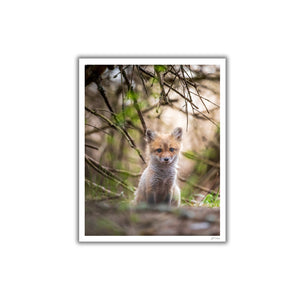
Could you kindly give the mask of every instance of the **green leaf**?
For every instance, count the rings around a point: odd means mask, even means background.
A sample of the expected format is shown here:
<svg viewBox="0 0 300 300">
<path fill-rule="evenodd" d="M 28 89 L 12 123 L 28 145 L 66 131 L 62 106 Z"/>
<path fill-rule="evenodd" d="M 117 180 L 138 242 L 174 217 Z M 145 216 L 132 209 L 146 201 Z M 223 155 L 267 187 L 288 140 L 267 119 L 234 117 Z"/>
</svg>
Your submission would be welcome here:
<svg viewBox="0 0 300 300">
<path fill-rule="evenodd" d="M 182 152 L 183 156 L 184 156 L 189 159 L 196 160 L 197 160 L 197 155 L 192 151 L 185 151 L 187 152 Z"/>
<path fill-rule="evenodd" d="M 137 101 L 138 97 L 139 99 L 139 94 L 130 89 L 126 94 L 126 98 L 129 99 L 134 100 L 132 101 Z"/>
<path fill-rule="evenodd" d="M 207 195 L 203 201 L 203 204 L 209 207 L 220 207 L 220 200 L 218 198 L 219 194 L 219 190 L 218 193 L 211 193 Z"/>
<path fill-rule="evenodd" d="M 157 78 L 158 77 L 153 77 L 151 81 L 151 85 L 152 85 L 159 82 Z"/>
<path fill-rule="evenodd" d="M 167 70 L 167 66 L 163 65 L 155 65 L 154 68 L 157 73 L 164 72 Z"/>
</svg>

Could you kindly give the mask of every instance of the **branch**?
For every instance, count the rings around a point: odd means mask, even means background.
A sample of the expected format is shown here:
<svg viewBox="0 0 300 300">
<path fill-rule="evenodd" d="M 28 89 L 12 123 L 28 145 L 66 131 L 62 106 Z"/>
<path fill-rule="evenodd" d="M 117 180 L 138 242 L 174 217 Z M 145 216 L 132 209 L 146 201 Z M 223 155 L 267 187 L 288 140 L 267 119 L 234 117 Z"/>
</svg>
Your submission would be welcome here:
<svg viewBox="0 0 300 300">
<path fill-rule="evenodd" d="M 174 74 L 170 69 L 169 71 L 174 75 L 175 75 L 171 84 L 171 87 L 173 87 L 173 85 L 178 75 L 179 71 L 178 72 Z M 167 97 L 168 95 L 171 90 L 171 89 L 170 87 L 166 95 Z M 173 66 L 170 67 L 175 70 Z"/>
<path fill-rule="evenodd" d="M 128 175 L 133 177 L 137 177 L 141 175 L 141 173 L 134 173 L 124 170 L 116 169 L 108 167 L 105 166 L 105 167 L 101 165 L 101 169 L 103 169 L 114 172 Z M 100 164 L 95 160 L 91 157 L 86 155 L 89 160 L 97 167 L 99 168 L 100 166 Z M 119 180 L 121 180 L 120 178 Z"/>
<path fill-rule="evenodd" d="M 189 92 L 199 97 L 202 103 L 205 107 L 208 113 L 209 113 L 209 111 L 206 106 L 203 100 L 205 100 L 210 103 L 218 107 L 220 107 L 219 105 L 213 102 L 207 98 L 204 97 L 199 93 L 197 84 L 188 80 L 185 81 L 195 89 L 197 93 L 195 93 L 191 91 Z M 174 82 L 176 77 L 179 76 L 177 77 L 181 80 L 183 79 L 178 75 L 179 71 L 177 72 L 173 71 L 169 71 L 174 75 Z M 192 78 L 191 78 L 189 74 L 185 71 L 185 72 L 192 81 L 194 79 Z M 215 79 L 211 79 L 209 80 L 213 80 Z M 174 71 L 174 68 L 173 69 Z M 173 86 L 173 83 L 172 84 Z"/>
<path fill-rule="evenodd" d="M 137 173 L 135 173 L 125 170 L 110 168 L 107 167 L 105 168 L 113 172 L 122 174 L 127 175 L 133 177 L 137 177 L 141 176 L 142 173 L 141 172 Z"/>
<path fill-rule="evenodd" d="M 146 133 L 147 127 L 142 114 L 139 107 L 138 103 L 136 99 L 134 99 L 134 106 L 138 114 L 140 120 L 143 127 L 144 132 L 144 136 Z"/>
<path fill-rule="evenodd" d="M 85 179 L 85 182 L 90 186 L 92 185 L 93 186 L 100 189 L 104 192 L 113 196 L 120 197 L 124 197 L 124 193 L 122 192 L 120 193 L 116 193 L 109 190 L 104 187 L 93 182 L 87 179 Z"/>
<path fill-rule="evenodd" d="M 167 83 L 165 81 L 164 84 L 165 85 L 172 90 L 182 97 L 184 99 L 185 99 L 190 102 L 190 101 L 191 100 L 186 97 L 181 93 Z M 139 67 L 142 72 L 144 72 L 144 73 L 152 78 L 156 78 L 153 74 L 147 71 L 140 67 Z M 198 106 L 196 106 L 192 101 L 191 105 L 195 108 L 199 109 Z"/>
<path fill-rule="evenodd" d="M 155 105 L 149 107 L 143 110 L 142 113 L 145 114 L 149 112 L 155 108 L 157 107 L 156 103 Z M 176 103 L 180 100 L 176 99 L 172 100 L 170 98 L 169 103 L 170 104 L 166 103 L 162 103 L 162 106 L 165 106 L 171 104 L 172 107 L 172 103 Z"/>
<path fill-rule="evenodd" d="M 186 179 L 180 176 L 178 176 L 178 179 L 183 182 L 185 182 L 192 186 L 193 187 L 197 188 L 209 193 L 217 193 L 216 191 L 209 189 L 201 185 L 195 184 L 190 182 Z"/>
<path fill-rule="evenodd" d="M 203 117 L 211 122 L 216 126 L 218 127 L 218 123 L 217 125 L 212 119 L 208 117 L 198 109 L 200 108 L 194 104 L 194 103 L 190 101 L 190 99 L 186 97 L 181 93 L 177 90 L 168 84 L 168 83 L 165 82 L 163 83 L 173 91 L 182 97 L 182 98 L 186 100 L 191 104 L 192 108 L 196 110 L 199 114 L 203 115 Z M 155 76 L 151 73 L 147 71 L 140 67 L 139 67 L 141 71 L 152 78 L 155 78 Z M 193 114 L 193 116 L 197 117 L 197 115 Z"/>
<path fill-rule="evenodd" d="M 136 130 L 142 135 L 146 134 L 145 133 L 143 129 L 135 125 L 132 121 L 127 119 L 126 122 L 126 127 L 129 128 Z"/>
<path fill-rule="evenodd" d="M 145 135 L 147 128 L 147 127 L 142 114 L 139 107 L 137 100 L 134 96 L 133 98 L 134 106 L 137 112 L 142 125 L 143 126 L 144 134 Z M 133 89 L 127 77 L 126 73 L 123 68 L 123 66 L 119 66 L 119 68 L 123 77 L 124 78 L 128 88 L 128 91 L 132 91 Z"/>
<path fill-rule="evenodd" d="M 126 139 L 131 147 L 132 148 L 136 151 L 144 163 L 146 163 L 140 151 L 136 146 L 134 142 L 126 130 L 121 128 L 120 126 L 114 123 L 106 117 L 103 115 L 95 112 L 87 107 L 84 109 L 91 113 L 103 120 L 110 125 L 110 127 L 114 128 L 115 129 L 123 135 Z"/>
<path fill-rule="evenodd" d="M 189 159 L 200 161 L 206 164 L 216 168 L 220 168 L 220 163 L 215 162 L 198 155 L 193 153 L 192 155 L 189 153 L 185 152 L 181 152 L 183 156 L 184 156 Z"/>
<path fill-rule="evenodd" d="M 219 105 L 204 97 L 199 94 L 197 94 L 192 91 L 189 92 L 197 96 L 198 96 L 202 97 L 200 98 L 203 99 L 216 106 L 216 108 L 210 109 L 208 110 L 211 111 L 214 109 L 219 108 L 221 107 Z"/>
<path fill-rule="evenodd" d="M 95 164 L 93 159 L 86 155 L 85 154 L 85 159 L 88 164 L 89 165 L 96 171 L 105 177 L 118 184 L 119 184 L 131 192 L 134 192 L 135 188 L 131 186 L 130 186 L 112 173 L 106 169 L 104 168 L 99 164 L 97 165 Z"/>
<path fill-rule="evenodd" d="M 143 76 L 140 72 L 139 68 L 137 67 L 138 76 L 139 76 L 142 82 L 143 87 L 147 96 L 148 96 L 148 92 L 145 84 Z"/>
<path fill-rule="evenodd" d="M 111 113 L 112 113 L 114 118 L 117 123 L 119 122 L 116 115 L 113 110 L 109 102 L 104 89 L 101 84 L 101 79 L 100 76 L 96 82 L 97 88 L 100 93 L 102 96 L 106 105 Z"/>
<path fill-rule="evenodd" d="M 164 89 L 164 80 L 162 74 L 161 76 L 161 72 L 156 71 L 158 82 L 159 80 L 159 84 L 161 89 L 161 94 L 163 98 L 165 103 L 169 103 L 169 102 Z M 161 104 L 162 103 L 161 98 L 159 103 Z"/>
<path fill-rule="evenodd" d="M 180 67 L 183 78 L 184 83 L 188 92 L 189 98 L 191 103 L 193 102 L 192 99 L 188 86 L 187 81 L 184 74 L 184 69 L 182 65 Z"/>
<path fill-rule="evenodd" d="M 86 135 L 99 131 L 102 131 L 106 129 L 110 128 L 110 126 L 107 126 L 97 127 L 93 125 L 89 124 L 86 123 L 85 126 L 89 126 L 95 129 L 97 129 L 90 132 L 87 132 Z"/>
<path fill-rule="evenodd" d="M 97 150 L 98 150 L 98 147 L 92 145 L 86 144 L 85 143 L 85 147 L 91 148 Z"/>
<path fill-rule="evenodd" d="M 196 84 L 189 81 L 187 81 L 196 91 L 198 95 L 198 97 L 199 97 L 207 112 L 208 114 L 209 112 L 208 110 L 207 107 L 202 99 L 202 97 L 199 92 L 197 88 L 197 85 Z M 192 80 L 188 73 L 182 68 L 182 72 L 184 72 L 186 73 L 188 77 Z M 184 73 L 183 73 L 183 77 L 185 78 Z"/>
</svg>

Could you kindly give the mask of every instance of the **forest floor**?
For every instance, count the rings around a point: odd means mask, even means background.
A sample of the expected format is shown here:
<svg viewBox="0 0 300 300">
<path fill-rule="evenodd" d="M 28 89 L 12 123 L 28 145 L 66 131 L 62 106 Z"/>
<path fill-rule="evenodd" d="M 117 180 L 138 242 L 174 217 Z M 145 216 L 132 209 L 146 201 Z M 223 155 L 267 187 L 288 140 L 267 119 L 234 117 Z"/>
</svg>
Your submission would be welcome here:
<svg viewBox="0 0 300 300">
<path fill-rule="evenodd" d="M 191 235 L 214 236 L 220 235 L 220 209 L 216 208 L 183 206 L 179 208 L 174 208 L 163 206 L 150 207 L 146 205 L 142 205 L 134 207 L 115 205 L 101 201 L 85 201 L 85 235 L 90 236 L 117 235 L 159 235 L 163 236 L 180 235 Z"/>
</svg>

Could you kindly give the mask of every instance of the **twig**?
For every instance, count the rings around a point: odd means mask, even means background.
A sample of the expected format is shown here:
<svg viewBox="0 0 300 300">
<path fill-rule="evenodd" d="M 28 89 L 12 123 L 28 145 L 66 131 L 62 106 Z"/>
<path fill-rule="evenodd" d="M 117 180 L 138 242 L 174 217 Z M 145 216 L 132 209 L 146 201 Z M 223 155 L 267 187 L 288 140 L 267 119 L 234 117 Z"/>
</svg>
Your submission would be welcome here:
<svg viewBox="0 0 300 300">
<path fill-rule="evenodd" d="M 124 170 L 116 169 L 104 166 L 101 165 L 101 169 L 103 169 L 114 172 L 127 175 L 134 177 L 137 177 L 141 175 L 140 171 L 139 173 L 128 172 L 130 171 Z M 95 160 L 91 157 L 86 155 L 89 160 L 97 167 L 99 168 L 100 166 L 100 164 Z M 120 178 L 119 180 L 121 180 Z"/>
<path fill-rule="evenodd" d="M 145 84 L 144 79 L 141 73 L 140 72 L 139 68 L 137 67 L 138 76 L 139 76 L 142 82 L 142 84 L 144 88 L 146 94 L 148 97 L 148 92 L 146 87 Z"/>
<path fill-rule="evenodd" d="M 118 124 L 113 123 L 113 122 L 103 115 L 96 112 L 92 110 L 87 107 L 84 109 L 91 113 L 103 120 L 110 125 L 110 127 L 114 128 L 115 129 L 123 135 L 126 139 L 131 147 L 132 148 L 136 151 L 144 163 L 146 163 L 140 151 L 136 146 L 134 142 L 126 130 L 121 128 Z"/>
<path fill-rule="evenodd" d="M 135 173 L 125 170 L 110 168 L 106 168 L 109 170 L 116 173 L 127 175 L 133 177 L 137 177 L 141 176 L 142 173 L 141 172 L 137 173 Z"/>
<path fill-rule="evenodd" d="M 171 87 L 173 87 L 173 85 L 178 75 L 178 73 L 173 74 L 175 75 L 171 84 Z M 171 88 L 169 88 L 168 93 L 167 91 L 166 96 L 168 96 L 168 95 L 171 90 Z M 171 67 L 174 69 L 174 68 L 172 65 Z"/>
<path fill-rule="evenodd" d="M 199 110 L 198 106 L 197 106 L 186 97 L 181 93 L 165 82 L 164 84 L 175 92 L 179 95 L 184 99 L 188 101 L 192 105 L 193 109 L 197 110 L 198 113 L 202 115 L 203 115 L 204 118 L 208 120 L 216 126 L 218 127 L 218 123 L 217 125 L 212 119 L 208 117 L 203 113 Z M 147 75 L 153 78 L 155 78 L 155 76 L 149 72 L 140 67 L 139 67 L 141 71 L 145 73 Z M 198 116 L 194 114 L 193 114 L 197 119 Z"/>
<path fill-rule="evenodd" d="M 199 81 L 207 79 L 210 80 L 215 81 L 220 80 L 220 75 L 211 73 L 206 74 L 202 71 L 198 71 L 200 72 L 196 72 L 197 76 L 193 77 L 193 81 Z M 191 73 L 195 73 L 195 71 L 191 70 L 191 66 L 189 65 L 188 67 Z"/>
<path fill-rule="evenodd" d="M 213 119 L 208 117 L 204 114 L 194 108 L 198 113 L 201 113 L 199 114 L 201 115 L 197 114 L 194 113 L 190 115 L 197 119 L 209 120 L 212 123 L 217 127 L 219 126 Z M 179 108 L 175 107 L 176 109 L 185 114 L 187 113 L 183 110 Z"/>
<path fill-rule="evenodd" d="M 221 107 L 217 104 L 206 98 L 202 96 L 201 97 L 201 98 L 216 106 L 220 108 Z"/>
<path fill-rule="evenodd" d="M 189 92 L 199 97 L 202 103 L 206 109 L 206 110 L 209 114 L 209 109 L 208 111 L 207 107 L 203 101 L 204 100 L 205 100 L 214 105 L 218 107 L 220 107 L 219 105 L 213 102 L 207 98 L 206 98 L 201 95 L 200 94 L 197 87 L 197 84 L 189 81 L 190 80 L 187 80 L 185 81 L 189 84 L 196 90 L 197 94 L 189 90 Z M 182 78 L 177 74 L 180 72 L 175 72 L 171 71 L 171 72 L 175 77 L 178 76 L 178 78 L 182 80 Z M 185 73 L 189 76 L 187 72 L 185 70 Z M 172 83 L 171 87 L 173 85 Z"/>
<path fill-rule="evenodd" d="M 131 86 L 126 74 L 126 73 L 122 65 L 119 65 L 119 67 L 121 74 L 125 80 L 126 84 L 128 88 L 128 90 L 129 90 Z"/>
<path fill-rule="evenodd" d="M 103 87 L 102 88 L 101 82 L 101 78 L 99 78 L 96 82 L 97 88 L 103 98 L 105 103 L 109 110 L 113 115 L 114 118 L 117 123 L 119 122 L 119 121 L 110 104 L 107 97 Z"/>
<path fill-rule="evenodd" d="M 86 155 L 85 154 L 85 159 L 88 164 L 89 165 L 96 171 L 102 175 L 113 181 L 118 184 L 119 184 L 131 192 L 134 192 L 135 188 L 131 186 L 130 186 L 125 182 L 121 180 L 121 179 L 117 177 L 112 173 L 106 169 L 101 166 L 100 164 L 96 165 L 93 161 L 94 160 L 90 158 Z"/>
<path fill-rule="evenodd" d="M 161 76 L 161 72 L 156 71 L 158 81 L 159 81 L 160 86 L 161 90 L 161 94 L 163 98 L 165 103 L 169 103 L 169 102 L 165 93 L 164 86 L 164 80 L 162 74 Z M 162 103 L 162 101 L 161 101 L 158 103 Z"/>
<path fill-rule="evenodd" d="M 190 182 L 186 179 L 180 176 L 178 176 L 178 179 L 183 182 L 187 182 L 190 185 L 196 188 L 198 188 L 206 192 L 212 193 L 216 193 L 216 191 L 209 189 L 201 185 L 195 184 Z"/>
<path fill-rule="evenodd" d="M 198 95 L 198 97 L 199 97 L 207 112 L 208 114 L 209 112 L 208 110 L 207 107 L 202 99 L 202 97 L 199 92 L 195 83 L 192 83 L 188 81 L 189 84 L 193 86 L 196 91 Z M 191 78 L 187 72 L 182 68 L 182 69 L 187 75 L 191 80 Z M 183 75 L 184 77 L 184 74 Z"/>
<path fill-rule="evenodd" d="M 185 99 L 185 107 L 186 121 L 186 132 L 188 132 L 188 116 L 189 118 L 188 113 L 188 109 L 187 102 Z"/>
<path fill-rule="evenodd" d="M 204 97 L 200 95 L 201 98 L 216 106 L 217 108 L 221 108 L 220 107 L 219 105 Z M 192 91 L 189 92 L 197 96 L 200 96 Z M 213 110 L 211 109 L 209 109 L 209 112 Z"/>
<path fill-rule="evenodd" d="M 91 185 L 102 190 L 104 192 L 113 196 L 120 197 L 124 197 L 124 193 L 123 192 L 119 193 L 114 193 L 116 192 L 111 191 L 106 188 L 91 181 L 87 179 L 85 179 L 85 181 L 88 185 L 92 186 Z"/>
<path fill-rule="evenodd" d="M 124 99 L 125 101 L 125 96 L 123 84 L 123 77 L 122 75 L 120 76 L 121 82 L 121 86 L 122 102 L 122 115 L 124 121 L 125 119 L 125 104 Z M 121 70 L 120 73 L 121 75 Z"/>
<path fill-rule="evenodd" d="M 144 133 L 144 130 L 137 126 L 130 120 L 126 120 L 126 127 L 137 130 L 141 135 L 144 135 L 145 131 Z"/>
<path fill-rule="evenodd" d="M 90 124 L 86 124 L 84 125 L 92 127 L 98 131 L 102 131 L 106 129 L 110 128 L 110 126 L 104 126 L 100 127 L 100 128 Z M 89 132 L 88 134 L 90 134 Z"/>
<path fill-rule="evenodd" d="M 131 74 L 130 85 L 132 88 L 133 77 L 134 71 L 134 67 L 135 67 L 133 64 Z"/>
<path fill-rule="evenodd" d="M 184 83 L 186 87 L 189 97 L 191 103 L 193 102 L 192 99 L 188 86 L 187 81 L 184 74 L 184 69 L 182 65 L 180 66 L 183 78 Z"/>
<path fill-rule="evenodd" d="M 144 134 L 145 135 L 147 128 L 147 127 L 142 114 L 140 110 L 139 105 L 136 99 L 134 99 L 134 106 L 137 112 L 142 125 L 143 126 Z"/>
<path fill-rule="evenodd" d="M 95 110 L 109 113 L 116 116 L 116 115 L 118 115 L 113 112 L 109 110 L 98 108 L 94 108 Z"/>
<path fill-rule="evenodd" d="M 156 103 L 155 105 L 149 107 L 143 110 L 142 113 L 145 114 L 157 107 Z M 176 99 L 172 100 L 170 98 L 169 103 L 170 104 L 166 103 L 161 104 L 164 106 L 171 104 L 172 107 L 172 103 L 176 103 L 180 100 Z"/>
<path fill-rule="evenodd" d="M 192 154 L 192 155 L 186 152 L 181 152 L 183 156 L 184 156 L 193 160 L 201 161 L 202 162 L 206 164 L 216 168 L 220 168 L 220 163 L 215 162 L 205 158 L 201 156 L 196 154 Z"/>
<path fill-rule="evenodd" d="M 98 147 L 92 146 L 94 145 L 85 144 L 85 147 L 91 148 L 97 150 L 98 150 Z"/>
<path fill-rule="evenodd" d="M 137 101 L 136 97 L 133 97 L 134 106 L 137 112 L 143 128 L 144 132 L 145 135 L 147 128 L 147 127 L 144 119 L 139 107 L 139 105 Z M 121 73 L 124 78 L 128 88 L 128 91 L 132 91 L 133 90 L 132 86 L 129 81 L 127 77 L 126 73 L 123 69 L 122 66 L 119 66 Z"/>
</svg>

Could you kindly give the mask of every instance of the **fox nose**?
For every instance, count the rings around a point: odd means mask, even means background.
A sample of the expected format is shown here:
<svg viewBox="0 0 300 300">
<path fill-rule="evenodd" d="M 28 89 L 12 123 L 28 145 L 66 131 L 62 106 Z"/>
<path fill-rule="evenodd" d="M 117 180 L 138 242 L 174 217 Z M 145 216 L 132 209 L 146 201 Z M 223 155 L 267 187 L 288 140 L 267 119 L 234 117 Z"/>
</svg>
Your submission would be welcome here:
<svg viewBox="0 0 300 300">
<path fill-rule="evenodd" d="M 164 162 L 165 160 L 166 162 L 169 161 L 169 158 L 164 158 Z"/>
</svg>

